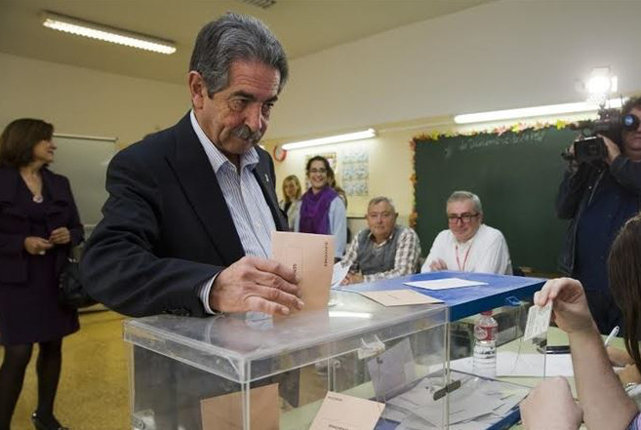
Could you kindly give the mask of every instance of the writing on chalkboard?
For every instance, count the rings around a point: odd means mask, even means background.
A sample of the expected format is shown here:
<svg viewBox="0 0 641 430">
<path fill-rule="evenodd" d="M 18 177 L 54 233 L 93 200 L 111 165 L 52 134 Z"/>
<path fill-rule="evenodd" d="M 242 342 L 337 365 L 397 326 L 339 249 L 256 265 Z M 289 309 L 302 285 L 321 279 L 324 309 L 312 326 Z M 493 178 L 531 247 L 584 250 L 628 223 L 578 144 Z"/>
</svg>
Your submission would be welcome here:
<svg viewBox="0 0 641 430">
<path fill-rule="evenodd" d="M 483 207 L 483 222 L 502 231 L 507 241 L 512 262 L 518 266 L 528 266 L 539 272 L 551 273 L 557 271 L 557 259 L 566 229 L 566 222 L 558 219 L 555 214 L 555 196 L 567 164 L 559 155 L 574 139 L 576 131 L 548 127 L 517 132 L 491 133 L 468 136 L 444 136 L 437 139 L 415 137 L 415 175 L 416 229 L 424 249 L 428 251 L 436 235 L 448 226 L 444 214 L 446 198 L 455 190 L 468 190 L 480 196 Z"/>
<path fill-rule="evenodd" d="M 543 142 L 546 132 L 544 128 L 539 130 L 531 130 L 520 133 L 509 133 L 501 135 L 491 134 L 474 136 L 474 140 L 461 142 L 457 149 L 463 151 L 489 147 L 494 146 L 500 146 Z"/>
</svg>

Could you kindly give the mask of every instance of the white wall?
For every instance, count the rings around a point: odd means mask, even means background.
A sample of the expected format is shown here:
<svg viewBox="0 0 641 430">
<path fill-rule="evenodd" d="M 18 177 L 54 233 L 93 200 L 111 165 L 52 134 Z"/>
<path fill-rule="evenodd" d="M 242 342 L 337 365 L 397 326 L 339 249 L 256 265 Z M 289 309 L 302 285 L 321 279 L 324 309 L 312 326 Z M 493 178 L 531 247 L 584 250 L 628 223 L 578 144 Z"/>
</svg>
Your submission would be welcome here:
<svg viewBox="0 0 641 430">
<path fill-rule="evenodd" d="M 4 128 L 11 120 L 22 117 L 36 117 L 53 123 L 56 132 L 97 136 L 117 137 L 119 148 L 139 140 L 146 134 L 173 125 L 190 107 L 189 94 L 186 86 L 175 85 L 149 80 L 145 80 L 41 61 L 0 53 L 0 128 Z"/>
<path fill-rule="evenodd" d="M 413 207 L 413 191 L 410 185 L 410 176 L 413 168 L 412 163 L 412 153 L 409 142 L 414 134 L 409 131 L 396 132 L 379 134 L 376 138 L 345 144 L 333 145 L 289 151 L 284 162 L 275 162 L 277 178 L 277 192 L 282 199 L 282 179 L 291 174 L 296 174 L 305 188 L 305 166 L 307 157 L 325 153 L 337 153 L 337 178 L 339 185 L 343 184 L 342 177 L 343 167 L 342 162 L 344 154 L 351 152 L 366 151 L 369 155 L 369 196 L 348 196 L 348 203 L 347 212 L 349 216 L 364 216 L 370 198 L 381 195 L 392 198 L 403 224 L 407 224 L 407 219 Z"/>
<path fill-rule="evenodd" d="M 582 95 L 575 91 L 575 80 L 584 78 L 594 66 L 610 65 L 619 78 L 621 93 L 628 94 L 641 89 L 641 62 L 636 59 L 638 50 L 636 32 L 641 11 L 641 1 L 601 0 L 501 0 L 440 18 L 417 23 L 291 61 L 290 80 L 274 111 L 267 138 L 274 142 L 289 137 L 324 134 L 423 118 L 431 119 L 459 113 L 581 100 Z M 11 119 L 23 116 L 41 117 L 54 123 L 58 132 L 119 137 L 120 147 L 133 142 L 149 132 L 172 125 L 190 108 L 186 86 L 139 79 L 0 54 L 0 126 L 4 127 Z M 350 198 L 349 215 L 363 215 L 368 197 L 382 194 L 393 198 L 402 217 L 408 217 L 412 207 L 410 175 L 412 163 L 408 142 L 413 136 L 429 131 L 431 127 L 405 129 L 401 126 L 394 131 L 383 132 L 367 144 L 370 155 L 370 196 Z M 290 152 L 284 163 L 276 163 L 278 181 L 288 174 L 296 172 L 302 180 L 304 155 L 319 150 Z M 348 145 L 335 152 L 350 150 Z"/>
<path fill-rule="evenodd" d="M 601 0 L 504 0 L 491 3 L 440 18 L 410 25 L 292 61 L 290 80 L 273 114 L 269 137 L 313 135 L 374 125 L 379 123 L 460 113 L 576 101 L 583 97 L 575 91 L 575 80 L 585 78 L 593 67 L 609 65 L 619 77 L 620 90 L 625 94 L 641 89 L 641 62 L 637 58 L 638 47 L 636 31 L 641 13 L 641 1 Z"/>
</svg>

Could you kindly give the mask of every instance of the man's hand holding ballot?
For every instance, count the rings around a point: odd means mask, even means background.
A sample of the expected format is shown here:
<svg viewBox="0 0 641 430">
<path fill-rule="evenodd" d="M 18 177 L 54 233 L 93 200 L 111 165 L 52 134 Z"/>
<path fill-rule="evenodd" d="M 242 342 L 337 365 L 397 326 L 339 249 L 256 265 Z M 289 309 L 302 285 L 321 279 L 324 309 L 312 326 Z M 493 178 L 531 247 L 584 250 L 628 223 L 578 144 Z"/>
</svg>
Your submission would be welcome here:
<svg viewBox="0 0 641 430">
<path fill-rule="evenodd" d="M 210 297 L 210 308 L 225 312 L 236 312 L 257 311 L 269 314 L 289 315 L 292 309 L 302 310 L 304 303 L 300 298 L 301 292 L 293 269 L 275 261 L 262 259 L 258 257 L 245 256 L 218 274 L 214 282 Z"/>
<path fill-rule="evenodd" d="M 292 273 L 298 281 L 299 295 L 305 305 L 304 310 L 314 310 L 327 308 L 329 299 L 329 292 L 331 284 L 334 265 L 334 237 L 330 235 L 273 231 L 272 236 L 272 259 Z"/>
</svg>

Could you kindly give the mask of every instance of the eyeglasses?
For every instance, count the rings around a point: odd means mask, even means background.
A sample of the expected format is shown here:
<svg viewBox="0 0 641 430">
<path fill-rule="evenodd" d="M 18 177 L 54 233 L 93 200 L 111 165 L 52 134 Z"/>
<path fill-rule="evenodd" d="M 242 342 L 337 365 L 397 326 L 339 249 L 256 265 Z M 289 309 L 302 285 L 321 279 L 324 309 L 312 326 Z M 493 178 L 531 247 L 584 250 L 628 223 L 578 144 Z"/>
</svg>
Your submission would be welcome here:
<svg viewBox="0 0 641 430">
<path fill-rule="evenodd" d="M 315 174 L 316 173 L 324 174 L 327 173 L 327 169 L 323 168 L 311 168 L 309 171 L 309 173 Z"/>
<path fill-rule="evenodd" d="M 464 213 L 460 215 L 450 214 L 448 214 L 447 217 L 449 223 L 455 223 L 459 221 L 465 224 L 469 223 L 475 218 L 479 216 L 479 213 L 474 213 L 472 214 L 468 213 Z"/>
</svg>

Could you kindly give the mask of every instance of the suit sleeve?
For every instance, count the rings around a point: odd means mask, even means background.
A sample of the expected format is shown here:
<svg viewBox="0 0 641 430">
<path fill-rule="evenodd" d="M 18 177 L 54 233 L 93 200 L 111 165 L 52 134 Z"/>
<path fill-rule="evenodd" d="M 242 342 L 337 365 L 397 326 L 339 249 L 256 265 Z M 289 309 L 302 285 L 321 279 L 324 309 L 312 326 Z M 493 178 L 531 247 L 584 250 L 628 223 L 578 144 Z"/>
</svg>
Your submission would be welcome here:
<svg viewBox="0 0 641 430">
<path fill-rule="evenodd" d="M 578 208 L 591 174 L 594 169 L 584 164 L 574 169 L 569 169 L 565 172 L 556 197 L 556 209 L 557 217 L 561 219 L 570 219 L 574 217 Z"/>
<path fill-rule="evenodd" d="M 28 237 L 23 234 L 16 234 L 4 233 L 0 232 L 0 255 L 19 257 L 21 256 L 24 250 L 24 240 Z"/>
<path fill-rule="evenodd" d="M 628 157 L 621 155 L 614 159 L 609 168 L 610 172 L 621 185 L 638 195 L 641 194 L 641 162 L 637 162 L 631 161 Z"/>
<path fill-rule="evenodd" d="M 160 247 L 162 236 L 160 217 L 162 201 L 153 167 L 143 161 L 143 153 L 124 150 L 115 156 L 108 169 L 106 185 L 109 197 L 103 208 L 103 219 L 90 237 L 81 264 L 81 272 L 83 283 L 91 296 L 108 307 L 129 316 L 142 316 L 166 313 L 189 316 L 205 316 L 205 311 L 198 295 L 199 286 L 224 268 L 177 258 L 163 257 Z"/>
</svg>

